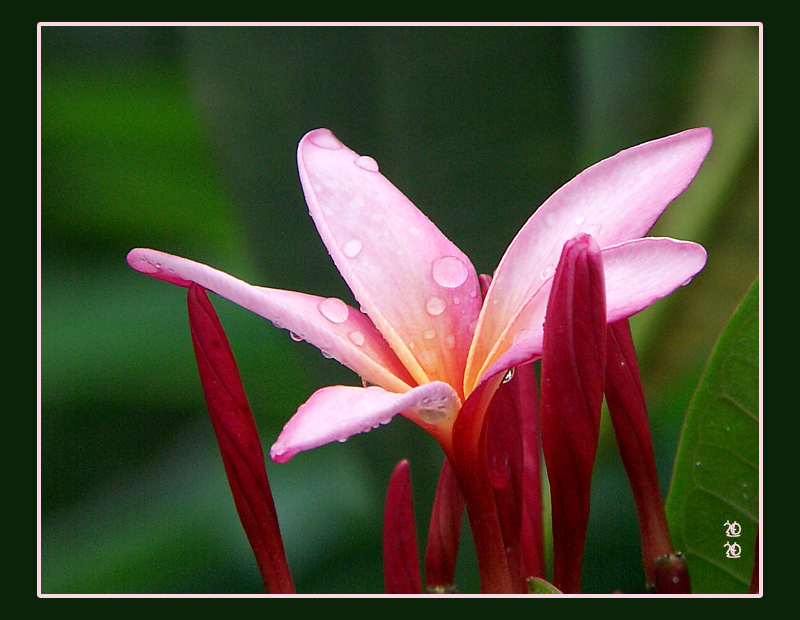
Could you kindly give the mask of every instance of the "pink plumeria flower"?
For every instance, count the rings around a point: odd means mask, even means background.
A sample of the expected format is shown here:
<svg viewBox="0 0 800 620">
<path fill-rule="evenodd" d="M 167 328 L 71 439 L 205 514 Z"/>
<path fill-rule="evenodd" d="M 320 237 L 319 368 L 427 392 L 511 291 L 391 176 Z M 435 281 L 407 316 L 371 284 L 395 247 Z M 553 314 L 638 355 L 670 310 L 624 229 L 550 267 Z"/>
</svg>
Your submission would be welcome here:
<svg viewBox="0 0 800 620">
<path fill-rule="evenodd" d="M 262 316 L 320 349 L 358 374 L 366 387 L 332 386 L 316 391 L 288 422 L 269 453 L 274 461 L 286 462 L 297 453 L 361 433 L 403 415 L 431 433 L 451 457 L 453 426 L 465 401 L 491 378 L 497 382 L 510 368 L 540 357 L 542 351 L 543 321 L 554 270 L 565 242 L 582 233 L 590 234 L 599 245 L 605 274 L 608 323 L 629 317 L 688 282 L 705 265 L 706 253 L 698 243 L 644 236 L 669 203 L 686 188 L 696 174 L 712 143 L 710 129 L 694 129 L 628 149 L 585 170 L 555 193 L 530 218 L 507 249 L 483 298 L 477 273 L 468 258 L 395 187 L 379 171 L 376 161 L 346 148 L 328 129 L 317 129 L 304 136 L 298 147 L 299 174 L 309 209 L 321 237 L 361 309 L 352 308 L 342 300 L 254 286 L 208 266 L 153 250 L 135 249 L 128 254 L 128 263 L 139 271 L 184 287 L 194 282 Z"/>
</svg>

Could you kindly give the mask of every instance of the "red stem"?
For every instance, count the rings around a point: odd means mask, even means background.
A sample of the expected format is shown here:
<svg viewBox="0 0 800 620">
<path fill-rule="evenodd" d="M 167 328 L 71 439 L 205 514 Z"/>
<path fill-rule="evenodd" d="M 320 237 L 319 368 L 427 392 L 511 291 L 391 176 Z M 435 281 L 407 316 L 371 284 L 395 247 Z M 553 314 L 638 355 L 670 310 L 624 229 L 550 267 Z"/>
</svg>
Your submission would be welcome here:
<svg viewBox="0 0 800 620">
<path fill-rule="evenodd" d="M 508 564 L 486 457 L 486 412 L 493 396 L 502 378 L 498 376 L 486 381 L 473 392 L 462 407 L 453 430 L 453 450 L 449 455 L 465 501 L 477 557 L 482 593 L 493 594 L 519 592 L 512 579 Z"/>
</svg>

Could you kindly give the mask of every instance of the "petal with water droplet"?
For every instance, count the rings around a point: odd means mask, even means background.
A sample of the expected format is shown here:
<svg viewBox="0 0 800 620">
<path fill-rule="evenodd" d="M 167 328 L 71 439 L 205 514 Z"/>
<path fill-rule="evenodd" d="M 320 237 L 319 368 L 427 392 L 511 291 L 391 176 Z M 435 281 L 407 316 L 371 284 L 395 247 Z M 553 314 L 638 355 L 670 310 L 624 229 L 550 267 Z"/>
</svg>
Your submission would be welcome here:
<svg viewBox="0 0 800 620">
<path fill-rule="evenodd" d="M 454 417 L 461 403 L 452 387 L 442 382 L 433 382 L 415 388 L 402 394 L 390 392 L 378 387 L 331 386 L 318 390 L 298 410 L 285 426 L 270 451 L 271 458 L 276 462 L 285 463 L 298 453 L 336 441 L 342 441 L 350 437 L 387 423 L 396 415 L 401 413 L 418 422 L 428 423 L 416 413 L 415 408 L 427 412 L 433 410 L 443 415 L 435 422 Z"/>
<path fill-rule="evenodd" d="M 128 263 L 136 270 L 181 286 L 189 286 L 192 281 L 271 321 L 277 326 L 298 335 L 372 383 L 396 391 L 406 391 L 415 383 L 368 317 L 336 298 L 325 298 L 289 291 L 254 286 L 209 266 L 183 258 L 148 249 L 134 249 L 128 255 Z"/>
<path fill-rule="evenodd" d="M 330 144 L 338 141 L 330 131 L 320 128 L 302 138 L 298 148 L 298 167 L 310 214 L 337 267 L 358 301 L 418 383 L 436 380 L 446 381 L 460 390 L 471 337 L 468 327 L 479 315 L 481 300 L 474 292 L 479 290 L 477 275 L 468 258 L 437 229 L 435 225 L 380 173 L 373 160 L 346 147 L 331 149 Z M 434 340 L 437 363 L 434 368 L 417 358 L 420 351 L 431 350 L 431 342 L 425 343 L 422 335 L 433 329 L 441 337 Z"/>
</svg>

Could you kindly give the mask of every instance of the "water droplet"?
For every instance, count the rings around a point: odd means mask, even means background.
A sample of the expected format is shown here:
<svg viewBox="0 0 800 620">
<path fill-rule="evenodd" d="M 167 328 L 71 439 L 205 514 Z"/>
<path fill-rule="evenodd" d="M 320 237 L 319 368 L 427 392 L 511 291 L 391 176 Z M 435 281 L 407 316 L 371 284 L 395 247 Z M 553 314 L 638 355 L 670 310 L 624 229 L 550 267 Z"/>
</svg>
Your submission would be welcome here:
<svg viewBox="0 0 800 620">
<path fill-rule="evenodd" d="M 557 220 L 556 216 L 552 213 L 548 213 L 545 217 L 545 224 L 549 227 L 554 227 L 557 221 Z"/>
<path fill-rule="evenodd" d="M 423 335 L 426 340 L 430 340 L 434 338 L 436 334 L 436 333 L 433 329 L 429 329 L 425 331 Z"/>
<path fill-rule="evenodd" d="M 351 341 L 358 346 L 363 345 L 365 341 L 365 337 L 363 333 L 357 330 L 349 332 L 348 336 Z"/>
<path fill-rule="evenodd" d="M 345 255 L 349 258 L 354 258 L 359 254 L 362 249 L 362 244 L 360 240 L 354 238 L 347 242 L 342 246 L 342 250 Z"/>
<path fill-rule="evenodd" d="M 442 299 L 435 296 L 431 296 L 427 301 L 425 305 L 426 310 L 429 314 L 433 316 L 437 316 L 443 313 L 446 307 L 446 302 Z"/>
<path fill-rule="evenodd" d="M 510 368 L 505 374 L 503 378 L 502 383 L 507 383 L 513 378 L 514 374 L 514 368 Z"/>
<path fill-rule="evenodd" d="M 418 408 L 416 411 L 421 420 L 429 424 L 438 424 L 444 420 L 447 416 L 447 412 L 443 409 L 435 408 Z"/>
<path fill-rule="evenodd" d="M 587 219 L 583 216 L 578 216 L 575 221 L 575 225 L 577 226 L 581 226 L 585 221 Z"/>
<path fill-rule="evenodd" d="M 452 335 L 447 335 L 445 338 L 445 344 L 448 349 L 452 349 L 455 347 L 456 343 L 455 337 Z"/>
<path fill-rule="evenodd" d="M 702 465 L 701 461 L 697 461 L 695 464 L 696 467 L 700 467 Z"/>
<path fill-rule="evenodd" d="M 552 277 L 554 274 L 555 269 L 552 265 L 548 265 L 541 271 L 540 276 L 542 280 L 546 280 Z"/>
<path fill-rule="evenodd" d="M 318 131 L 311 135 L 310 140 L 317 147 L 329 150 L 338 150 L 343 147 L 342 143 L 329 131 Z"/>
<path fill-rule="evenodd" d="M 435 260 L 432 266 L 432 275 L 435 282 L 440 285 L 446 288 L 456 288 L 462 285 L 466 280 L 469 274 L 468 268 L 464 261 L 457 257 L 453 256 L 447 256 Z"/>
<path fill-rule="evenodd" d="M 360 156 L 356 159 L 355 163 L 358 167 L 371 172 L 379 172 L 379 167 L 376 161 L 372 157 L 368 156 Z"/>
<path fill-rule="evenodd" d="M 420 352 L 417 356 L 418 361 L 426 370 L 430 370 L 434 368 L 437 362 L 438 357 L 435 351 L 425 350 Z"/>
<path fill-rule="evenodd" d="M 302 341 L 303 339 L 301 336 L 293 332 L 290 332 L 290 336 L 293 341 L 298 342 Z"/>
<path fill-rule="evenodd" d="M 337 298 L 327 298 L 318 303 L 318 309 L 323 316 L 331 322 L 339 324 L 345 322 L 349 315 L 349 309 L 343 301 Z"/>
</svg>

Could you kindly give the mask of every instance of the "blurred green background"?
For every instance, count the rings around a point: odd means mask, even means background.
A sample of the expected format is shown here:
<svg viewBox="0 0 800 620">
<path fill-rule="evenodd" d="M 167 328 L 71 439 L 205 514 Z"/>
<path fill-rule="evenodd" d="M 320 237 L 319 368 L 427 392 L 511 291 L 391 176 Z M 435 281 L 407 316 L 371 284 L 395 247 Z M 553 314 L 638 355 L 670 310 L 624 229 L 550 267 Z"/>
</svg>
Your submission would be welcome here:
<svg viewBox="0 0 800 620">
<path fill-rule="evenodd" d="M 295 147 L 304 132 L 324 125 L 356 151 L 376 157 L 384 173 L 471 257 L 479 272 L 491 273 L 516 231 L 551 193 L 586 166 L 629 146 L 696 126 L 711 126 L 716 142 L 696 181 L 670 208 L 652 233 L 701 242 L 709 251 L 708 267 L 690 284 L 633 319 L 665 493 L 686 406 L 716 337 L 759 270 L 759 28 L 752 26 L 698 27 L 286 27 L 147 27 L 43 25 L 40 30 L 41 72 L 41 410 L 41 593 L 260 593 L 262 585 L 234 509 L 204 404 L 189 337 L 184 290 L 137 274 L 124 261 L 129 248 L 152 247 L 205 262 L 255 283 L 351 300 L 308 216 L 296 171 Z M 441 456 L 431 437 L 400 419 L 371 433 L 300 455 L 287 465 L 267 464 L 291 567 L 300 593 L 381 593 L 381 508 L 387 480 L 397 459 L 410 458 L 421 541 L 425 532 Z M 265 321 L 219 298 L 213 299 L 233 345 L 266 449 L 290 415 L 316 388 L 335 383 L 357 384 L 357 377 Z M 643 592 L 636 517 L 631 494 L 606 423 L 598 458 L 584 573 L 584 592 Z M 462 592 L 478 591 L 467 539 L 457 575 Z"/>
</svg>

